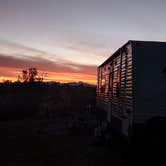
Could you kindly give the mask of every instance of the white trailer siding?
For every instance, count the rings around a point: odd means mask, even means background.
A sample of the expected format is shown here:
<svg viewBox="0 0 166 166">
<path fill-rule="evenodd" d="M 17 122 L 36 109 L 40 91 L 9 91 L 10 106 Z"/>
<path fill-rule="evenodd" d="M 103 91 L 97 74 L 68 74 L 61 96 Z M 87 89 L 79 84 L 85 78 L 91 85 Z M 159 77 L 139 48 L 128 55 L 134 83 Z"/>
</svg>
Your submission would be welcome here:
<svg viewBox="0 0 166 166">
<path fill-rule="evenodd" d="M 138 126 L 143 125 L 150 119 L 157 116 L 166 116 L 166 43 L 162 42 L 155 42 L 133 41 L 129 41 L 119 49 L 101 65 L 98 68 L 98 74 L 97 97 L 97 103 L 101 108 L 107 112 L 107 120 L 109 115 L 111 121 L 112 127 L 116 129 L 117 131 L 122 133 L 129 138 L 131 133 L 132 134 Z"/>
<path fill-rule="evenodd" d="M 133 74 L 134 80 L 134 116 L 134 123 L 144 123 L 149 119 L 155 116 L 166 116 L 166 75 L 163 71 L 166 66 L 166 43 L 162 42 L 133 42 L 133 56 L 134 76 Z"/>
</svg>

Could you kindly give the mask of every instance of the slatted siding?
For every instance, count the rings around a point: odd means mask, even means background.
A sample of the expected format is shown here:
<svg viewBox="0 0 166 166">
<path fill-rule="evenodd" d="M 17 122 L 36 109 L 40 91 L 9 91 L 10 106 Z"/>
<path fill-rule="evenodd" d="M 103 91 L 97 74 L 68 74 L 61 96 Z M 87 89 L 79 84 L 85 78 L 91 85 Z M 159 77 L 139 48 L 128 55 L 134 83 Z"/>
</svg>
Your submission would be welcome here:
<svg viewBox="0 0 166 166">
<path fill-rule="evenodd" d="M 98 76 L 97 91 L 97 102 L 100 103 L 107 104 L 109 100 L 109 89 L 110 91 L 109 82 L 110 66 L 109 64 L 101 68 L 98 68 Z"/>
<path fill-rule="evenodd" d="M 113 80 L 112 91 L 111 102 L 113 114 L 114 114 L 118 115 L 120 113 L 119 109 L 121 108 L 119 108 L 120 100 L 119 95 L 121 94 L 119 92 L 120 88 L 120 68 L 121 58 L 120 53 L 117 58 L 113 59 Z"/>
<path fill-rule="evenodd" d="M 121 118 L 128 115 L 127 111 L 128 112 L 131 112 L 133 109 L 132 82 L 132 54 L 130 44 L 129 46 L 125 46 L 125 48 L 122 48 L 116 56 L 106 64 L 103 66 L 98 68 L 98 75 L 97 96 L 97 102 L 99 103 L 103 103 L 107 105 L 110 100 L 111 102 L 111 106 L 112 114 Z M 104 92 L 103 89 L 103 85 L 104 87 Z M 103 84 L 103 80 L 105 81 Z"/>
<path fill-rule="evenodd" d="M 119 131 L 123 134 L 129 139 L 132 134 L 132 132 L 137 133 L 135 126 L 144 124 L 153 117 L 160 116 L 166 117 L 166 80 L 165 69 L 166 55 L 165 57 L 166 49 L 166 42 L 155 42 L 133 41 L 129 41 L 123 46 L 119 49 L 109 58 L 101 65 L 99 66 L 97 92 L 97 103 L 102 106 L 107 112 L 107 117 L 110 117 L 113 128 L 119 132 Z M 104 69 L 110 66 L 110 71 Z M 103 84 L 103 77 L 105 80 L 105 84 Z M 101 90 L 103 86 L 105 87 L 103 91 Z M 110 104 L 110 110 L 108 105 Z M 111 111 L 111 117 L 109 112 Z"/>
<path fill-rule="evenodd" d="M 112 104 L 112 109 L 113 115 L 115 115 L 119 117 L 126 117 L 127 119 L 128 113 L 129 111 L 130 113 L 133 109 L 133 105 L 132 86 L 132 55 L 131 48 L 126 46 L 121 52 L 121 53 L 118 57 L 113 60 L 114 70 L 113 69 L 114 74 L 113 81 L 113 85 Z"/>
</svg>

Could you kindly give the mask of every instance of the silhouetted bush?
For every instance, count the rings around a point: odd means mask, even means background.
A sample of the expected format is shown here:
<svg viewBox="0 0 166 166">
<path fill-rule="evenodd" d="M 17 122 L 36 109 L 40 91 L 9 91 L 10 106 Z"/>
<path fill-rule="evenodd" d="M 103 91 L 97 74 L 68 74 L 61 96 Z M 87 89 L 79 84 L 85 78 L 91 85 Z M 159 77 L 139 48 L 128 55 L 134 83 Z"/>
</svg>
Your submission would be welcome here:
<svg viewBox="0 0 166 166">
<path fill-rule="evenodd" d="M 10 85 L 0 84 L 0 107 L 1 105 L 0 114 L 0 120 L 22 119 L 27 118 L 49 118 L 54 117 L 58 114 L 62 114 L 65 112 L 70 112 L 74 111 L 79 112 L 85 110 L 85 106 L 89 104 L 95 105 L 95 88 L 91 87 L 87 87 L 79 86 L 81 87 L 59 86 L 49 86 L 48 84 L 39 82 L 23 83 L 16 82 Z"/>
</svg>

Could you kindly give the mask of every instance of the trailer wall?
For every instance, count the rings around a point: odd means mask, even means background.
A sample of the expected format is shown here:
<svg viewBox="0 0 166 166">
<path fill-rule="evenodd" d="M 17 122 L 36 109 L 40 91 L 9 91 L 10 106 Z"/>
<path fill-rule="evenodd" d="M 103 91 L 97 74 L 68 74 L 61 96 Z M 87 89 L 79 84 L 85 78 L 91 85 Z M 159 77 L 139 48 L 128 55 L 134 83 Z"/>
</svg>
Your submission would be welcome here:
<svg viewBox="0 0 166 166">
<path fill-rule="evenodd" d="M 158 42 L 133 42 L 133 74 L 133 78 L 134 110 L 134 123 L 144 123 L 148 120 L 155 116 L 166 116 L 166 75 L 165 71 L 166 65 L 166 43 Z"/>
</svg>

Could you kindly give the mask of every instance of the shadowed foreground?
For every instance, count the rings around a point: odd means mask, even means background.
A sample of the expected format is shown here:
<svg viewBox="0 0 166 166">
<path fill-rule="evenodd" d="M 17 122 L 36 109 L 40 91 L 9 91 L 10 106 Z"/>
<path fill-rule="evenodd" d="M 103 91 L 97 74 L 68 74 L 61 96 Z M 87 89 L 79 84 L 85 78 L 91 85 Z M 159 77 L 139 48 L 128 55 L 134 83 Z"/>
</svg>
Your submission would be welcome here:
<svg viewBox="0 0 166 166">
<path fill-rule="evenodd" d="M 123 165 L 123 155 L 117 147 L 112 147 L 112 148 L 105 146 L 94 146 L 91 144 L 93 139 L 91 135 L 85 132 L 84 135 L 86 136 L 62 135 L 48 134 L 48 130 L 43 130 L 48 127 L 49 121 L 32 121 L 34 122 L 26 121 L 19 121 L 17 122 L 5 122 L 1 123 L 0 127 L 1 131 L 1 139 L 0 144 L 1 150 L 0 150 L 3 155 L 1 159 L 1 163 L 6 163 L 5 165 L 11 166 L 18 165 L 24 166 L 29 165 L 34 166 L 47 165 L 51 166 L 52 165 L 67 165 L 78 166 L 93 165 L 97 166 L 106 163 L 110 163 L 113 165 L 119 166 Z"/>
</svg>

